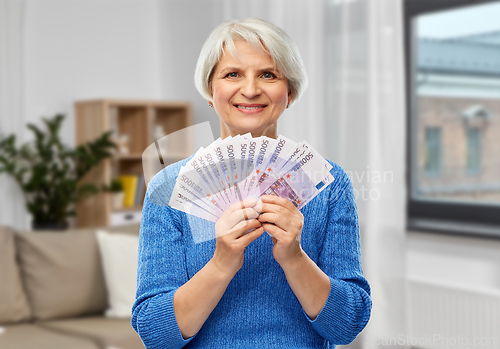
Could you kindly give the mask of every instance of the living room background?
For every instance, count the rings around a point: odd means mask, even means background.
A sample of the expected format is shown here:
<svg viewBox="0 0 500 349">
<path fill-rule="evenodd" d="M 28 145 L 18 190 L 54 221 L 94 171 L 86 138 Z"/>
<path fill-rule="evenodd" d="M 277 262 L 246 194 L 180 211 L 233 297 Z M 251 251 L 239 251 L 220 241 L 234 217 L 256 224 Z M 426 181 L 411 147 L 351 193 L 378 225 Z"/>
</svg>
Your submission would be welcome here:
<svg viewBox="0 0 500 349">
<path fill-rule="evenodd" d="M 63 113 L 67 115 L 62 134 L 64 143 L 75 145 L 74 101 L 87 99 L 110 98 L 184 100 L 192 103 L 194 123 L 210 121 L 214 136 L 218 137 L 218 117 L 196 91 L 193 81 L 193 72 L 201 45 L 210 31 L 224 19 L 257 16 L 283 27 L 296 41 L 305 61 L 311 83 L 305 97 L 284 114 L 278 131 L 295 140 L 306 139 L 327 158 L 339 163 L 351 173 L 355 190 L 383 194 L 380 201 L 360 198 L 357 202 L 360 216 L 364 268 L 374 288 L 373 334 L 379 337 L 366 336 L 352 347 L 374 348 L 376 338 L 384 338 L 408 332 L 408 300 L 407 278 L 432 282 L 438 280 L 447 286 L 499 291 L 500 285 L 499 240 L 427 234 L 406 231 L 405 143 L 406 139 L 403 52 L 403 0 L 340 0 L 316 1 L 300 0 L 274 1 L 172 0 L 22 0 L 1 0 L 0 8 L 0 133 L 17 135 L 20 142 L 29 141 L 26 123 L 41 124 L 41 118 Z M 30 226 L 20 191 L 10 179 L 0 175 L 0 195 L 4 199 L 0 209 L 0 224 L 24 230 Z M 376 171 L 388 171 L 392 173 L 383 184 L 368 181 Z"/>
</svg>

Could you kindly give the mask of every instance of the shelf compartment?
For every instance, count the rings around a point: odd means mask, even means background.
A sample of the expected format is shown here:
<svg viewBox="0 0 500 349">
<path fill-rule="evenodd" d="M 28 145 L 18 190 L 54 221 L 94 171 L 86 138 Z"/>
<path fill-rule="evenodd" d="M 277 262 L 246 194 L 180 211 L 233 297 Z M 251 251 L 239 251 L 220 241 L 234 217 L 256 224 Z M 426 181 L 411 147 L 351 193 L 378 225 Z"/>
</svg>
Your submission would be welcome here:
<svg viewBox="0 0 500 349">
<path fill-rule="evenodd" d="M 167 151 L 162 156 L 163 164 L 150 173 L 155 174 L 165 166 L 185 158 L 192 154 L 192 136 L 187 132 L 176 132 L 192 126 L 192 108 L 189 102 L 142 100 L 97 99 L 75 102 L 75 109 L 76 143 L 80 144 L 96 138 L 103 133 L 111 130 L 116 140 L 129 150 L 122 153 L 119 148 L 110 159 L 91 171 L 84 181 L 109 185 L 113 179 L 118 178 L 122 175 L 132 175 L 139 176 L 139 180 L 145 181 L 141 175 L 147 173 L 143 167 L 143 152 L 150 146 L 156 147 L 155 126 L 160 126 L 164 135 L 169 135 L 168 142 L 164 144 L 159 139 L 160 147 Z M 144 184 L 139 205 L 116 210 L 112 208 L 111 193 L 101 193 L 77 204 L 77 226 L 82 227 L 102 227 L 139 221 L 146 189 Z M 159 163 L 158 154 L 155 148 L 153 160 Z M 120 138 L 121 134 L 129 137 L 127 142 Z M 130 219 L 122 215 L 132 215 Z"/>
<path fill-rule="evenodd" d="M 131 154 L 142 154 L 142 153 L 150 143 L 149 133 L 147 131 L 149 123 L 148 122 L 148 111 L 146 107 L 116 107 L 116 126 L 117 138 L 126 135 L 128 138 L 128 153 Z M 128 155 L 126 154 L 120 154 L 123 155 Z"/>
</svg>

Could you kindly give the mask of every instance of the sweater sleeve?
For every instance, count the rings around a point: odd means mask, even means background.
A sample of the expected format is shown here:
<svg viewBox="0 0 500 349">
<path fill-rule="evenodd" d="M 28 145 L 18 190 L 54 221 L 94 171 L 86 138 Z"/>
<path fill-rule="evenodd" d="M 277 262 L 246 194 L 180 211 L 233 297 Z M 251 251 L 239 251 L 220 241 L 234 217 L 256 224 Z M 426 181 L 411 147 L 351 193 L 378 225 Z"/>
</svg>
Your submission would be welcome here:
<svg viewBox="0 0 500 349">
<path fill-rule="evenodd" d="M 303 312 L 316 331 L 324 338 L 336 344 L 344 345 L 351 343 L 365 327 L 369 320 L 372 306 L 369 285 L 363 274 L 361 266 L 360 238 L 357 211 L 351 180 L 347 175 L 337 164 L 337 170 L 335 176 L 336 182 L 331 191 L 328 200 L 329 213 L 324 241 L 318 260 L 318 265 L 329 277 L 331 282 L 330 293 L 324 306 L 316 318 L 312 320 Z"/>
<path fill-rule="evenodd" d="M 142 340 L 147 349 L 160 348 L 180 348 L 187 344 L 194 336 L 187 339 L 183 338 L 176 320 L 173 305 L 173 298 L 176 291 L 181 285 L 188 281 L 180 213 L 171 208 L 168 204 L 171 183 L 165 183 L 157 185 L 154 178 L 149 186 L 144 203 L 141 224 L 139 244 L 136 299 L 132 309 L 132 315 L 131 324 Z M 149 190 L 154 186 L 157 190 Z"/>
</svg>

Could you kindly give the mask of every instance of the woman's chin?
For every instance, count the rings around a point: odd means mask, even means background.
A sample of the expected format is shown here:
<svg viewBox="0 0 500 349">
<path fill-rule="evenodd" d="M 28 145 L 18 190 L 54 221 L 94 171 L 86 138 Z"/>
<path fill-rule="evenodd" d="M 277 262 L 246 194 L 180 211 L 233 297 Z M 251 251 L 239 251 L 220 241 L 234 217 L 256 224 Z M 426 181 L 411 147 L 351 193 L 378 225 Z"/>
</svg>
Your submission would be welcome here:
<svg viewBox="0 0 500 349">
<path fill-rule="evenodd" d="M 253 138 L 258 137 L 265 135 L 267 136 L 270 133 L 269 130 L 265 129 L 255 128 L 243 128 L 238 131 L 232 133 L 235 134 L 239 134 L 243 135 L 244 134 L 251 133 Z"/>
<path fill-rule="evenodd" d="M 256 137 L 264 135 L 268 136 L 276 132 L 277 126 L 276 128 L 276 123 L 271 125 L 262 125 L 262 123 L 254 122 L 246 122 L 237 125 L 233 125 L 236 127 L 229 127 L 231 134 L 242 134 L 251 133 L 253 137 Z"/>
</svg>

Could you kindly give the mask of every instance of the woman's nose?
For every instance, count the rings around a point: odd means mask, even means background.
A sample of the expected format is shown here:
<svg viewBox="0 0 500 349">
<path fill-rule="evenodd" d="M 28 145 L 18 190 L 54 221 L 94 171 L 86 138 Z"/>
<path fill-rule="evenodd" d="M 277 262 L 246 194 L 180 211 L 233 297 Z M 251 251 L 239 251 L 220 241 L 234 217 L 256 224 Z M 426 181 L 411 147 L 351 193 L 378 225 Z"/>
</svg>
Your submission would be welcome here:
<svg viewBox="0 0 500 349">
<path fill-rule="evenodd" d="M 250 99 L 254 97 L 259 95 L 261 92 L 258 82 L 254 79 L 248 79 L 244 80 L 240 90 L 241 94 Z"/>
</svg>

